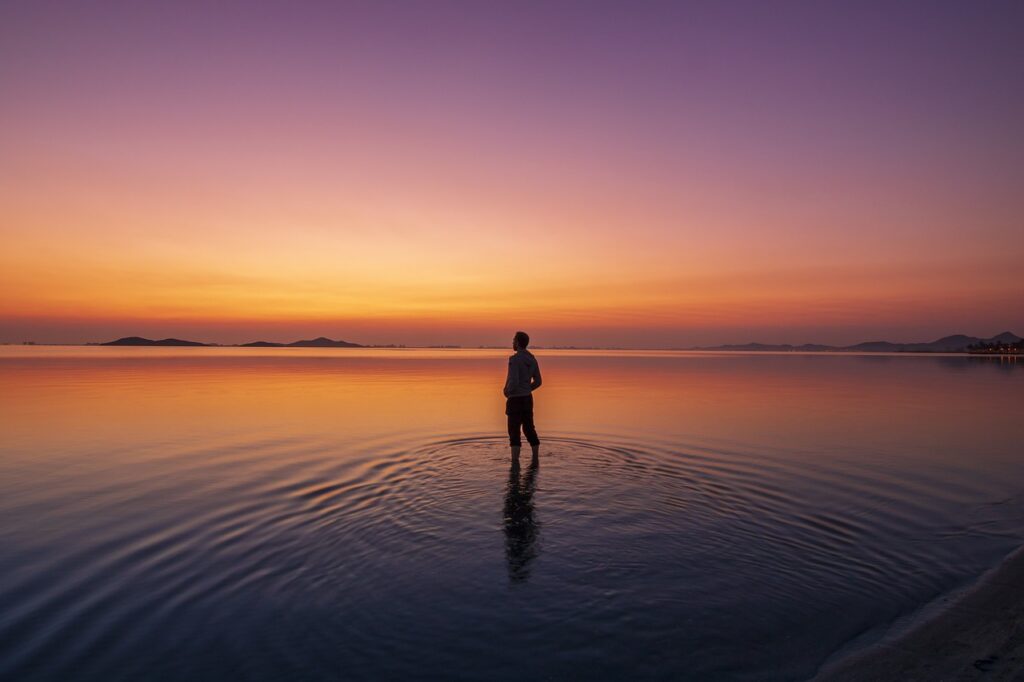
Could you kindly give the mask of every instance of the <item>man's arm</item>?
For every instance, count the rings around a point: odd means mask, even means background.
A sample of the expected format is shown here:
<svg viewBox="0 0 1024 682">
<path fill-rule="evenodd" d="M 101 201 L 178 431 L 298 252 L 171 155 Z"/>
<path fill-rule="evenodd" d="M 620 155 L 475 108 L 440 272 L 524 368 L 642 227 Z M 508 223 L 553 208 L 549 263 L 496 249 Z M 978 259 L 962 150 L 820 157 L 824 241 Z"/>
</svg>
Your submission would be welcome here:
<svg viewBox="0 0 1024 682">
<path fill-rule="evenodd" d="M 535 363 L 532 375 L 531 376 L 531 391 L 537 390 L 542 384 L 542 379 L 541 374 L 539 368 L 539 363 Z"/>
<path fill-rule="evenodd" d="M 510 392 L 510 387 L 516 384 L 517 374 L 516 364 L 514 363 L 512 357 L 509 360 L 509 366 L 506 381 L 503 391 L 504 396 L 508 399 Z"/>
</svg>

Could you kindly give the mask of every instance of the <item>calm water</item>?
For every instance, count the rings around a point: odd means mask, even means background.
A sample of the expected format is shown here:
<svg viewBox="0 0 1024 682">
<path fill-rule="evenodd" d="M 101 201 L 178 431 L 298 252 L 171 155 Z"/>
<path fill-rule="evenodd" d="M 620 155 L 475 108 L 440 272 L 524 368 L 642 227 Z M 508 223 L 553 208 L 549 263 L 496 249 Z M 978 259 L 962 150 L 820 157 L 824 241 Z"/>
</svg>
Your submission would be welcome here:
<svg viewBox="0 0 1024 682">
<path fill-rule="evenodd" d="M 14 680 L 215 679 L 804 679 L 851 640 L 876 638 L 891 621 L 976 578 L 1024 540 L 1024 365 L 969 357 L 538 352 L 546 382 L 535 398 L 543 451 L 540 467 L 510 470 L 503 433 L 504 351 L 415 351 L 51 348 L 0 347 L 0 678 Z"/>
</svg>

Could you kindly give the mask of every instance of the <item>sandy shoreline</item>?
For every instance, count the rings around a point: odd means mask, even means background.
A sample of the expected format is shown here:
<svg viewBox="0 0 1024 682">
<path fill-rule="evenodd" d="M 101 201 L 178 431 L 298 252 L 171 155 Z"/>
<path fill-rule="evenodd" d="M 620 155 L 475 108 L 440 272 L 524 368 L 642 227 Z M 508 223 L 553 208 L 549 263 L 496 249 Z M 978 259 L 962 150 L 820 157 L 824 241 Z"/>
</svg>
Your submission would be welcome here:
<svg viewBox="0 0 1024 682">
<path fill-rule="evenodd" d="M 1024 680 L 1024 545 L 1013 552 L 999 565 L 981 577 L 976 585 L 956 597 L 951 605 L 892 640 L 887 640 L 825 666 L 814 679 L 822 681 L 930 680 Z"/>
</svg>

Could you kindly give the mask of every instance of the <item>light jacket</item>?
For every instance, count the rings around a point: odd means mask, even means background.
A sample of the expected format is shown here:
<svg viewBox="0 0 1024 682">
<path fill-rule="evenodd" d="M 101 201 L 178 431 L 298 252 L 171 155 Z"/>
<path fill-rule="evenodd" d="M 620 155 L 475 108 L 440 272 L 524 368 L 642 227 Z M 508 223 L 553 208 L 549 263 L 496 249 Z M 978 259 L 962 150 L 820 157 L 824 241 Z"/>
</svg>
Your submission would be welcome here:
<svg viewBox="0 0 1024 682">
<path fill-rule="evenodd" d="M 508 373 L 504 389 L 504 397 L 514 397 L 530 395 L 534 391 L 541 386 L 542 380 L 537 359 L 526 349 L 517 351 L 514 355 L 509 357 Z"/>
</svg>

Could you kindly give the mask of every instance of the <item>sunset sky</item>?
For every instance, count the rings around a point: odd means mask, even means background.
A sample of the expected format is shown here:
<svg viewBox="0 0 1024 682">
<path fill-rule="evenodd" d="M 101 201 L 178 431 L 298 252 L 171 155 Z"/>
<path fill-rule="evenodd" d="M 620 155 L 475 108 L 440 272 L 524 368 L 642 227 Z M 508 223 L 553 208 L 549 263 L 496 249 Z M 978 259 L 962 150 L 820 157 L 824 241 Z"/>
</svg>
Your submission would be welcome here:
<svg viewBox="0 0 1024 682">
<path fill-rule="evenodd" d="M 330 336 L 365 343 L 504 345 L 516 329 L 528 329 L 538 344 L 668 347 L 752 341 L 850 343 L 866 340 L 918 341 L 953 333 L 1024 331 L 1024 2 L 829 3 L 687 2 L 48 3 L 11 1 L 0 4 L 0 341 L 83 342 L 138 335 L 228 343 Z"/>
</svg>

